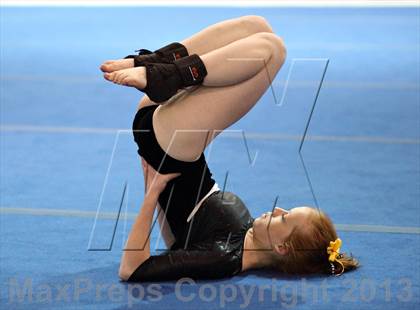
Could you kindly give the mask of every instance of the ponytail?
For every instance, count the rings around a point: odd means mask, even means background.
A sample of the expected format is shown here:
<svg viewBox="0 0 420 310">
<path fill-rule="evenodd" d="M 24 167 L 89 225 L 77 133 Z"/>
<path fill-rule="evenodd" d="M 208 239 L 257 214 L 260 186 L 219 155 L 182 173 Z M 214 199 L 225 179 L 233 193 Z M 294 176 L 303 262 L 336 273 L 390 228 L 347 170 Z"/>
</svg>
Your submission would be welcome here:
<svg viewBox="0 0 420 310">
<path fill-rule="evenodd" d="M 330 267 L 332 268 L 328 271 L 332 274 L 338 276 L 345 272 L 353 270 L 359 267 L 360 267 L 360 265 L 359 261 L 355 258 L 354 258 L 352 254 L 348 255 L 345 253 L 340 253 L 336 259 L 335 262 L 338 264 L 331 263 L 334 268 Z"/>
</svg>

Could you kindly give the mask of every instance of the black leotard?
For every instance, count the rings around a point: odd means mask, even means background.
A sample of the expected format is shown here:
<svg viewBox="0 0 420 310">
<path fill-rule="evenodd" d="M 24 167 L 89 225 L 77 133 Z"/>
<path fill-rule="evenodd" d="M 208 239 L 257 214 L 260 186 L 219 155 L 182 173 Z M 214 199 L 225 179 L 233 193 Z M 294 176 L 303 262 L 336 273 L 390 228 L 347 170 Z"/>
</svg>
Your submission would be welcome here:
<svg viewBox="0 0 420 310">
<path fill-rule="evenodd" d="M 133 272 L 128 281 L 157 281 L 178 279 L 182 277 L 199 278 L 219 278 L 231 276 L 241 271 L 242 267 L 242 258 L 244 237 L 254 220 L 250 215 L 248 210 L 240 198 L 231 192 L 216 191 L 206 198 L 189 224 L 185 221 L 196 204 L 208 193 L 215 183 L 205 160 L 204 153 L 195 162 L 187 162 L 176 160 L 163 151 L 157 142 L 153 128 L 152 119 L 153 112 L 158 105 L 144 107 L 138 111 L 133 122 L 134 138 L 139 147 L 138 153 L 156 170 L 161 173 L 182 172 L 181 176 L 171 180 L 159 198 L 159 203 L 166 214 L 167 220 L 176 240 L 170 249 L 159 255 L 152 255 Z M 137 130 L 149 130 L 142 132 Z"/>
<path fill-rule="evenodd" d="M 152 120 L 153 112 L 159 105 L 151 105 L 139 109 L 135 116 L 133 123 L 133 131 L 134 139 L 139 148 L 138 153 L 157 171 L 163 174 L 178 172 L 182 174 L 168 182 L 166 187 L 159 197 L 159 203 L 165 213 L 174 236 L 179 242 L 186 239 L 188 232 L 189 226 L 186 220 L 193 209 L 197 204 L 212 188 L 215 182 L 205 160 L 204 152 L 196 161 L 190 162 L 180 161 L 167 154 L 160 146 L 157 141 L 154 130 Z"/>
<path fill-rule="evenodd" d="M 254 220 L 250 215 L 248 210 L 238 196 L 230 192 L 217 191 L 207 198 L 193 219 L 189 245 L 186 249 L 182 248 L 176 242 L 170 249 L 159 255 L 152 255 L 135 270 L 128 280 L 129 282 L 175 280 L 185 277 L 196 279 L 205 279 L 230 277 L 242 271 L 243 242 L 246 232 L 251 228 Z"/>
</svg>

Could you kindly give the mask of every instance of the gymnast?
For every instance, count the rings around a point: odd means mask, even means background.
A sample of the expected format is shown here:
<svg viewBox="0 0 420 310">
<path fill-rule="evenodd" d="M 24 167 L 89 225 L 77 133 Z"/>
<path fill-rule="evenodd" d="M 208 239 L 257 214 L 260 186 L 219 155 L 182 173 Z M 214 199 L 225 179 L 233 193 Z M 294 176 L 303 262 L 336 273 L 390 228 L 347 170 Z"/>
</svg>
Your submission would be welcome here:
<svg viewBox="0 0 420 310">
<path fill-rule="evenodd" d="M 220 190 L 207 165 L 203 151 L 219 133 L 242 118 L 256 103 L 265 92 L 285 61 L 286 51 L 283 40 L 275 34 L 266 19 L 260 16 L 250 15 L 223 21 L 210 26 L 180 42 L 173 42 L 153 52 L 145 49 L 138 50 L 138 55 L 130 55 L 122 59 L 105 61 L 101 66 L 105 79 L 117 84 L 136 88 L 145 94 L 139 104 L 133 123 L 134 140 L 137 144 L 144 176 L 145 190 L 144 201 L 131 229 L 120 263 L 119 276 L 121 280 L 130 282 L 174 280 L 184 277 L 203 279 L 230 277 L 247 270 L 265 268 L 288 274 L 328 274 L 338 275 L 358 267 L 359 263 L 353 256 L 340 252 L 341 242 L 329 217 L 319 209 L 303 206 L 286 210 L 278 207 L 254 219 L 241 199 L 234 193 Z M 149 237 L 155 209 L 167 249 L 159 255 L 151 255 Z"/>
</svg>

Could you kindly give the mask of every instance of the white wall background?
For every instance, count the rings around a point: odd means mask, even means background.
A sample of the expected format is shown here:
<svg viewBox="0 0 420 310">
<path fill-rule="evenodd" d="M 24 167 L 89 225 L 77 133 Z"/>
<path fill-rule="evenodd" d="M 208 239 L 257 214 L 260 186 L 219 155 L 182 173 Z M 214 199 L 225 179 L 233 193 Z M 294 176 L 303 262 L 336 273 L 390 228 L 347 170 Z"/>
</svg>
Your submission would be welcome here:
<svg viewBox="0 0 420 310">
<path fill-rule="evenodd" d="M 298 0 L 183 0 L 179 1 L 173 0 L 0 0 L 0 6 L 208 6 L 249 7 L 277 7 L 281 6 L 296 7 L 302 6 L 307 7 L 367 7 L 371 6 L 383 7 L 390 6 L 403 7 L 407 6 L 416 7 L 420 7 L 420 0 L 333 0 L 308 0 L 304 1 Z"/>
</svg>

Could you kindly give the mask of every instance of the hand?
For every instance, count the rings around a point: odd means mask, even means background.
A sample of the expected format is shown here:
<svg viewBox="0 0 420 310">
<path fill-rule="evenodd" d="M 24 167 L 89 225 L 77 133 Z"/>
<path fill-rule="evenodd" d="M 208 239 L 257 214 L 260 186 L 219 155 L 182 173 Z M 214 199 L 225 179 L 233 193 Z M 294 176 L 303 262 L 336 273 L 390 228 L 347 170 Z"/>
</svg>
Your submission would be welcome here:
<svg viewBox="0 0 420 310">
<path fill-rule="evenodd" d="M 155 193 L 159 194 L 165 189 L 168 182 L 182 174 L 180 173 L 160 174 L 150 165 L 145 161 L 143 157 L 141 157 L 143 172 L 144 175 L 145 193 L 147 195 L 151 193 Z"/>
</svg>

